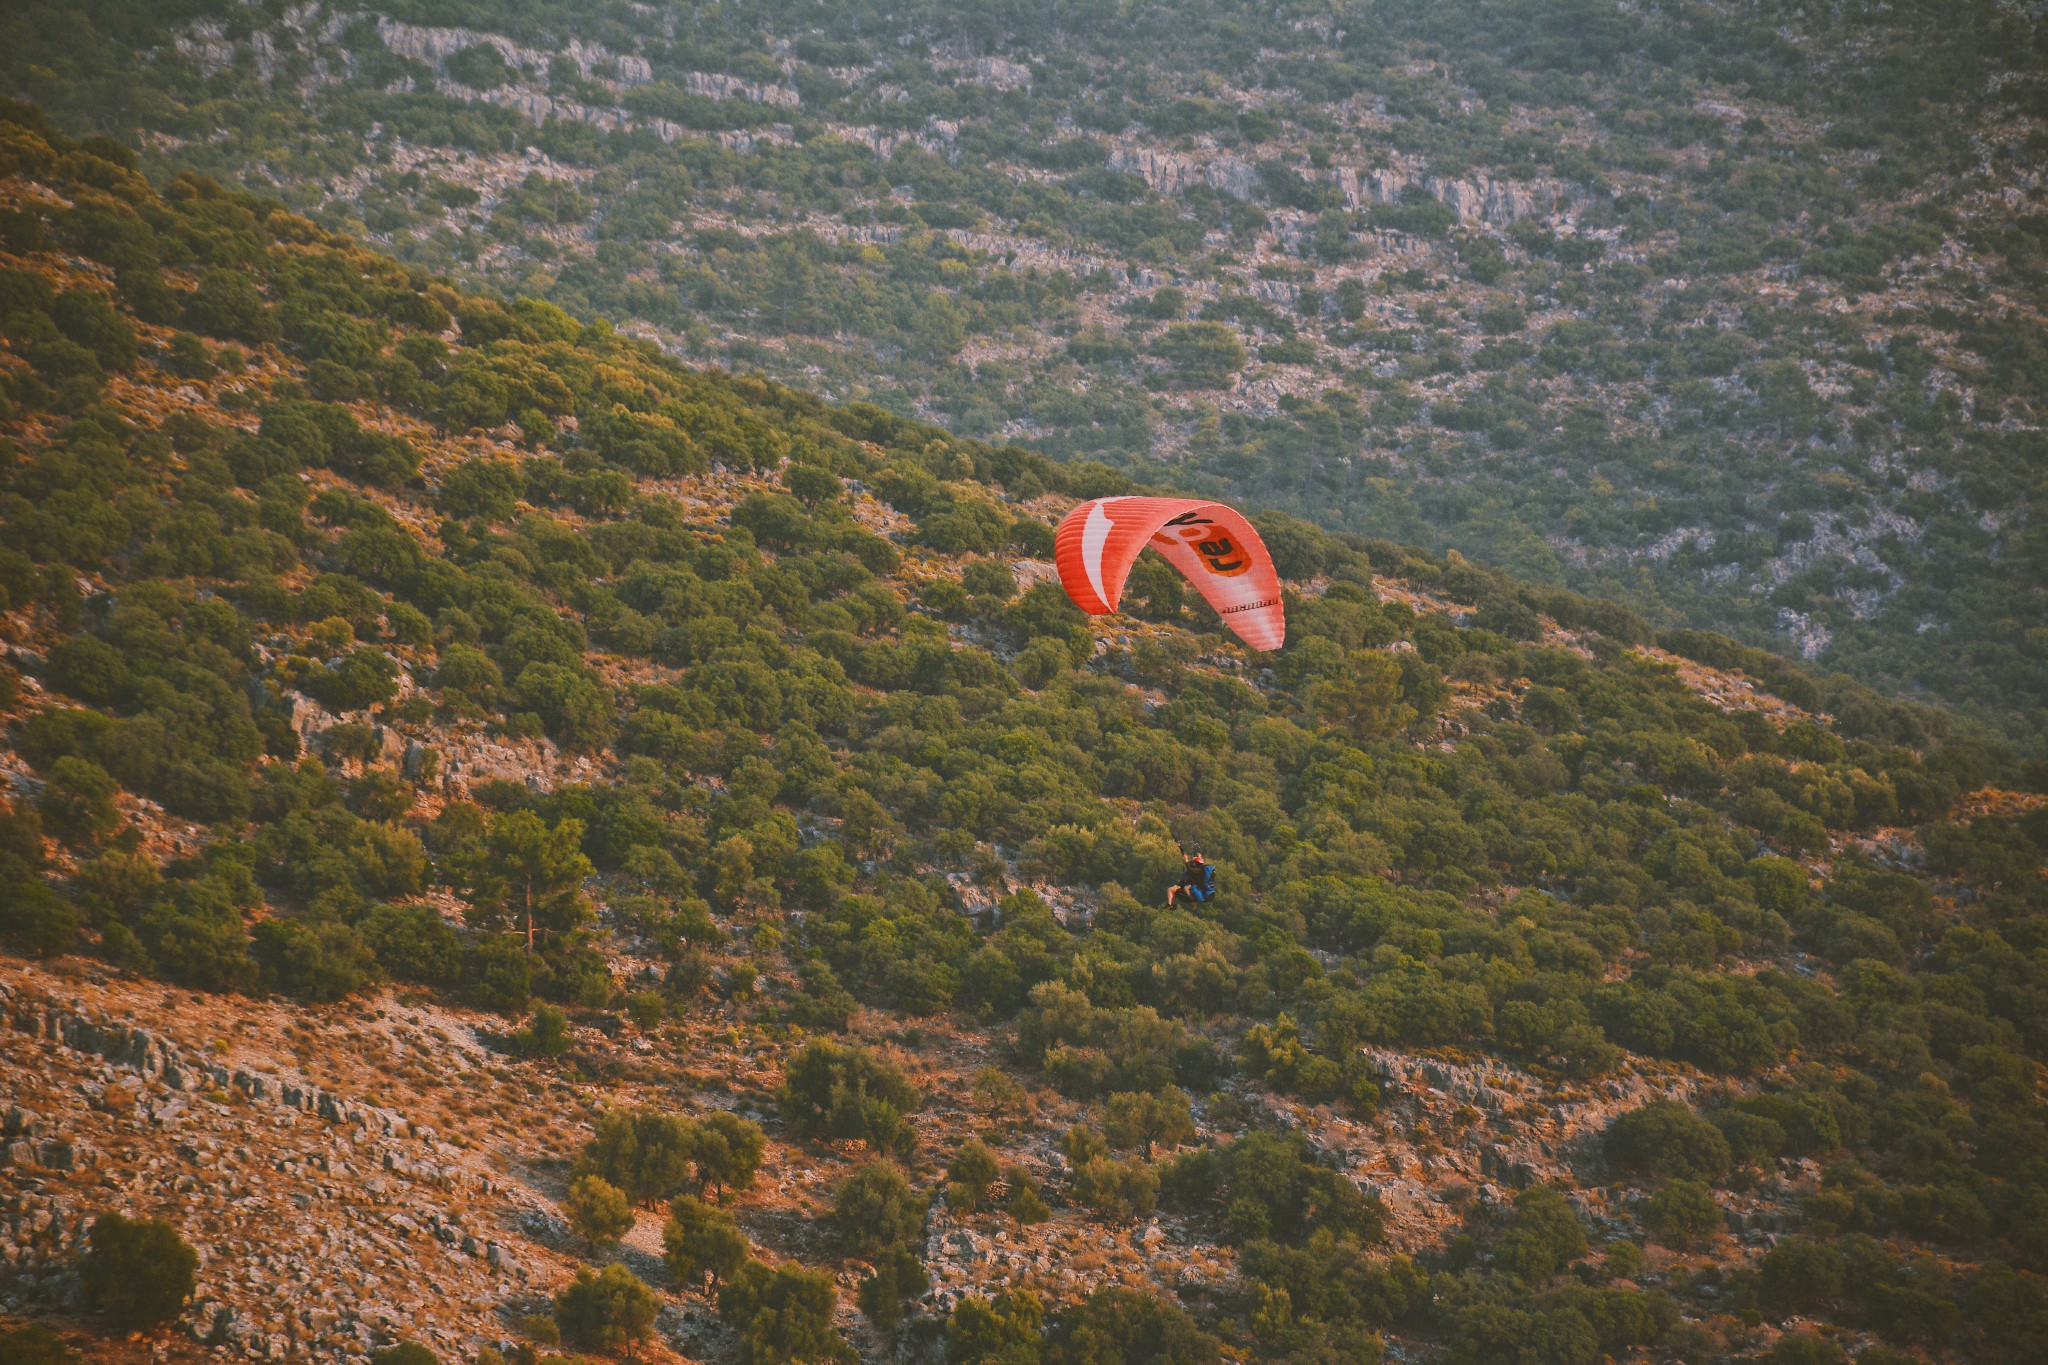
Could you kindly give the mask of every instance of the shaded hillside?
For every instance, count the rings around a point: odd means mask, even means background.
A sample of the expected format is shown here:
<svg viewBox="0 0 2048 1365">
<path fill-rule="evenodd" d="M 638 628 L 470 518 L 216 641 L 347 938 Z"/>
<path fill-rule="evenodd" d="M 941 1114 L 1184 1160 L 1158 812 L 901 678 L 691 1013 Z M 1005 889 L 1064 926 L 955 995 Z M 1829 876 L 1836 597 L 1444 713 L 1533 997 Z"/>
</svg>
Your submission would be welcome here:
<svg viewBox="0 0 2048 1365">
<path fill-rule="evenodd" d="M 1601 1353 L 1720 1357 L 2024 1360 L 2043 1327 L 2043 800 L 2002 752 L 1951 737 L 1945 717 L 1702 634 L 1653 643 L 1628 611 L 1414 550 L 1261 517 L 1288 584 L 1288 648 L 1252 656 L 1151 560 L 1133 574 L 1130 617 L 1085 619 L 1050 580 L 1050 526 L 1076 498 L 1130 488 L 1119 475 L 680 362 L 543 302 L 470 295 L 259 199 L 186 175 L 153 190 L 116 143 L 69 140 L 18 107 L 0 120 L 0 589 L 5 593 L 8 808 L 0 819 L 0 1063 L 10 1096 L 0 1287 L 8 1311 L 60 1322 L 106 1360 L 137 1356 L 86 1293 L 105 1212 L 165 1218 L 206 1254 L 168 1350 L 354 1358 L 410 1334 L 461 1360 L 551 1341 L 713 1360 L 884 1359 L 940 1336 L 954 1361 L 1373 1360 L 1388 1342 L 1462 1361 L 1588 1362 Z M 1161 909 L 1183 845 L 1207 851 L 1223 887 L 1213 904 Z"/>
<path fill-rule="evenodd" d="M 2048 596 L 2039 375 L 2044 361 L 2042 23 L 2009 5 L 1590 4 L 1575 0 L 1440 4 L 640 5 L 454 0 L 270 9 L 214 0 L 20 5 L 0 30 L 0 86 L 139 147 L 154 175 L 193 168 L 243 182 L 429 269 L 626 323 L 684 354 L 935 420 L 959 434 L 1109 462 L 1142 478 L 1247 496 L 1344 530 L 1452 549 L 1520 576 L 1627 601 L 1657 626 L 1716 629 L 1907 696 L 1937 698 L 2039 751 L 2048 703 Z"/>
</svg>

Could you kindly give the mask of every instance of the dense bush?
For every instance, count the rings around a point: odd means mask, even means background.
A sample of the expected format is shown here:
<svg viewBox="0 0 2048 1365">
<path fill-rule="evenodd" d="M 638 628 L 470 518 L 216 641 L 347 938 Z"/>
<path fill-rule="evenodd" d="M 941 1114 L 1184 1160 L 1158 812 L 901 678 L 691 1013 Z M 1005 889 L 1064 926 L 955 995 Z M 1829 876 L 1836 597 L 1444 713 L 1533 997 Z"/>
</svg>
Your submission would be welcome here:
<svg viewBox="0 0 2048 1365">
<path fill-rule="evenodd" d="M 555 1295 L 554 1315 L 566 1343 L 585 1346 L 610 1353 L 649 1336 L 660 1305 L 656 1294 L 623 1265 L 613 1264 L 598 1272 L 580 1268 L 573 1280 Z"/>
<path fill-rule="evenodd" d="M 856 1253 L 867 1257 L 910 1242 L 922 1235 L 928 1201 L 913 1191 L 900 1168 L 888 1161 L 875 1161 L 862 1166 L 844 1180 L 834 1194 L 833 1219 L 840 1232 Z"/>
<path fill-rule="evenodd" d="M 860 1139 L 879 1152 L 904 1152 L 914 1145 L 915 1133 L 903 1117 L 919 1103 L 919 1095 L 890 1061 L 858 1047 L 844 1047 L 820 1040 L 809 1043 L 789 1061 L 777 1099 L 784 1120 L 798 1132 L 819 1137 Z"/>
<path fill-rule="evenodd" d="M 162 1221 L 129 1219 L 117 1213 L 102 1213 L 93 1221 L 89 1246 L 79 1265 L 80 1280 L 88 1301 L 118 1330 L 146 1330 L 177 1318 L 195 1289 L 199 1258 L 174 1227 Z"/>
</svg>

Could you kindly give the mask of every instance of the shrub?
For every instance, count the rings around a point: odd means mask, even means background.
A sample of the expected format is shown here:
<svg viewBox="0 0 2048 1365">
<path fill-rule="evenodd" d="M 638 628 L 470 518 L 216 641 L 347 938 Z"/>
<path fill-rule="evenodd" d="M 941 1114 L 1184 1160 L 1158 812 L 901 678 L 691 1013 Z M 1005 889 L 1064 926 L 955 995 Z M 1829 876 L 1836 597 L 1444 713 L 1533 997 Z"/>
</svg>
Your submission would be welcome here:
<svg viewBox="0 0 2048 1365">
<path fill-rule="evenodd" d="M 1816 1335 L 1793 1332 L 1782 1337 L 1760 1358 L 1766 1365 L 1847 1365 L 1849 1357 L 1839 1344 Z"/>
<path fill-rule="evenodd" d="M 507 1015 L 515 1014 L 525 1009 L 532 995 L 533 957 L 516 940 L 488 936 L 476 943 L 464 957 L 463 976 L 468 996 L 479 1007 Z"/>
<path fill-rule="evenodd" d="M 1066 1365 L 1114 1361 L 1171 1363 L 1175 1365 L 1214 1365 L 1221 1357 L 1218 1339 L 1202 1331 L 1183 1308 L 1153 1294 L 1121 1288 L 1102 1287 L 1062 1319 L 1047 1359 Z"/>
<path fill-rule="evenodd" d="M 1006 1211 L 1021 1225 L 1029 1226 L 1045 1222 L 1050 1218 L 1051 1210 L 1036 1189 L 1028 1185 L 1024 1185 L 1014 1190 L 1006 1206 Z"/>
<path fill-rule="evenodd" d="M 587 1268 L 579 1270 L 574 1280 L 555 1296 L 554 1317 L 567 1343 L 611 1352 L 648 1337 L 660 1307 L 657 1295 L 624 1265 L 614 1264 L 595 1274 Z"/>
<path fill-rule="evenodd" d="M 0 933 L 23 951 L 35 956 L 50 956 L 67 951 L 75 942 L 79 926 L 77 913 L 45 883 L 31 876 L 7 878 L 0 874 Z"/>
<path fill-rule="evenodd" d="M 1081 1163 L 1074 1171 L 1073 1187 L 1075 1198 L 1101 1216 L 1114 1221 L 1127 1221 L 1149 1214 L 1156 1205 L 1160 1183 L 1157 1171 L 1141 1161 L 1094 1157 Z"/>
<path fill-rule="evenodd" d="M 310 925 L 296 921 L 272 919 L 259 922 L 252 931 L 250 951 L 260 969 L 262 984 L 269 989 L 314 1002 L 327 1002 L 345 998 L 376 978 L 377 959 L 355 927 L 333 921 Z"/>
<path fill-rule="evenodd" d="M 514 1035 L 514 1042 L 524 1051 L 531 1055 L 547 1057 L 558 1056 L 569 1049 L 573 1040 L 569 1031 L 566 1013 L 556 1006 L 542 1004 L 535 1009 L 527 1026 Z"/>
<path fill-rule="evenodd" d="M 739 1337 L 741 1359 L 748 1365 L 794 1365 L 798 1362 L 844 1362 L 854 1360 L 854 1352 L 833 1326 L 838 1297 L 830 1274 L 787 1266 L 771 1269 L 757 1260 L 748 1260 L 719 1293 L 718 1311 Z"/>
<path fill-rule="evenodd" d="M 277 340 L 282 333 L 274 315 L 246 274 L 231 269 L 210 269 L 202 273 L 197 289 L 185 297 L 184 322 L 189 329 L 214 337 L 238 340 L 259 345 Z"/>
<path fill-rule="evenodd" d="M 900 1169 L 891 1162 L 876 1161 L 859 1168 L 842 1183 L 835 1195 L 833 1221 L 858 1255 L 868 1256 L 912 1241 L 923 1234 L 927 1202 L 914 1192 Z"/>
<path fill-rule="evenodd" d="M 1172 324 L 1152 345 L 1153 353 L 1170 362 L 1179 381 L 1193 387 L 1220 387 L 1247 364 L 1247 353 L 1236 331 L 1222 323 L 1205 321 Z"/>
<path fill-rule="evenodd" d="M 0 1359 L 15 1365 L 79 1365 L 79 1358 L 69 1345 L 50 1328 L 40 1324 L 28 1324 L 17 1326 L 0 1326 Z"/>
<path fill-rule="evenodd" d="M 1547 1278 L 1587 1252 L 1585 1231 L 1575 1211 L 1554 1188 L 1539 1186 L 1524 1191 L 1516 1197 L 1513 1220 L 1494 1246 L 1494 1265 L 1505 1272 L 1533 1282 Z"/>
<path fill-rule="evenodd" d="M 865 1140 L 874 1151 L 898 1153 L 908 1151 L 916 1136 L 901 1115 L 916 1106 L 920 1097 L 894 1064 L 859 1047 L 844 1047 L 814 1039 L 789 1061 L 777 1098 L 782 1117 L 796 1131 L 807 1136 Z"/>
<path fill-rule="evenodd" d="M 1000 1168 L 993 1152 L 978 1139 L 970 1139 L 959 1146 L 948 1168 L 949 1199 L 958 1206 L 969 1211 L 979 1208 L 987 1196 L 989 1189 L 1000 1176 Z"/>
<path fill-rule="evenodd" d="M 1305 1140 L 1297 1134 L 1254 1133 L 1221 1148 L 1192 1150 L 1178 1158 L 1167 1171 L 1163 1186 L 1175 1206 L 1220 1214 L 1230 1241 L 1241 1243 L 1261 1237 L 1297 1245 L 1326 1230 L 1336 1236 L 1375 1242 L 1383 1231 L 1386 1213 L 1378 1198 L 1365 1193 L 1346 1175 L 1317 1163 Z"/>
<path fill-rule="evenodd" d="M 439 1365 L 438 1357 L 431 1349 L 417 1342 L 405 1341 L 373 1352 L 370 1357 L 371 1365 Z"/>
<path fill-rule="evenodd" d="M 371 912 L 359 926 L 380 967 L 395 980 L 434 985 L 450 985 L 459 977 L 461 966 L 461 945 L 456 931 L 430 906 L 381 906 Z"/>
<path fill-rule="evenodd" d="M 128 665 L 123 655 L 107 643 L 91 636 L 77 635 L 68 637 L 50 649 L 46 679 L 50 686 L 67 695 L 93 705 L 110 705 L 122 695 L 129 682 Z"/>
<path fill-rule="evenodd" d="M 856 1296 L 858 1305 L 876 1329 L 886 1335 L 893 1335 L 902 1324 L 910 1304 L 929 1289 L 930 1280 L 918 1258 L 904 1248 L 891 1248 L 875 1256 L 873 1272 L 860 1282 Z"/>
<path fill-rule="evenodd" d="M 750 1251 L 749 1241 L 728 1212 L 686 1195 L 675 1200 L 663 1234 L 665 1260 L 678 1282 L 702 1284 L 707 1278 L 714 1287 L 745 1264 Z"/>
<path fill-rule="evenodd" d="M 1603 1139 L 1606 1156 L 1620 1170 L 1655 1178 L 1715 1181 L 1727 1172 L 1731 1158 L 1730 1145 L 1719 1129 L 1679 1102 L 1666 1099 L 1619 1116 L 1609 1126 Z"/>
<path fill-rule="evenodd" d="M 45 786 L 37 805 L 48 826 L 67 843 L 75 846 L 95 843 L 114 831 L 121 819 L 115 800 L 120 786 L 102 766 L 88 759 L 68 755 L 57 759 L 45 773 Z"/>
<path fill-rule="evenodd" d="M 600 1117 L 594 1134 L 577 1163 L 577 1172 L 598 1174 L 638 1202 L 649 1206 L 676 1193 L 690 1176 L 695 1133 L 686 1118 L 645 1108 L 637 1110 L 613 1110 Z"/>
<path fill-rule="evenodd" d="M 1038 1298 L 1028 1290 L 1015 1290 L 998 1294 L 993 1301 L 972 1295 L 960 1297 L 947 1320 L 946 1358 L 951 1365 L 977 1365 L 981 1362 L 1041 1360 L 1044 1310 Z"/>
<path fill-rule="evenodd" d="M 1785 1241 L 1768 1251 L 1759 1266 L 1758 1298 L 1761 1308 L 1775 1318 L 1829 1307 L 1841 1294 L 1844 1286 L 1844 1259 L 1837 1247 L 1821 1241 L 1798 1239 Z"/>
<path fill-rule="evenodd" d="M 1722 1225 L 1723 1219 L 1710 1187 L 1699 1181 L 1675 1180 L 1645 1200 L 1640 1213 L 1640 1221 L 1653 1240 L 1678 1250 L 1689 1250 L 1709 1240 Z"/>
<path fill-rule="evenodd" d="M 568 1189 L 565 1208 L 571 1227 L 592 1246 L 614 1243 L 633 1226 L 635 1219 L 631 1202 L 622 1191 L 598 1175 L 586 1174 L 575 1178 Z"/>
<path fill-rule="evenodd" d="M 89 1248 L 78 1269 L 88 1301 L 119 1330 L 145 1330 L 177 1318 L 196 1287 L 198 1256 L 171 1224 L 162 1221 L 130 1219 L 114 1212 L 100 1215 L 91 1227 Z"/>
</svg>

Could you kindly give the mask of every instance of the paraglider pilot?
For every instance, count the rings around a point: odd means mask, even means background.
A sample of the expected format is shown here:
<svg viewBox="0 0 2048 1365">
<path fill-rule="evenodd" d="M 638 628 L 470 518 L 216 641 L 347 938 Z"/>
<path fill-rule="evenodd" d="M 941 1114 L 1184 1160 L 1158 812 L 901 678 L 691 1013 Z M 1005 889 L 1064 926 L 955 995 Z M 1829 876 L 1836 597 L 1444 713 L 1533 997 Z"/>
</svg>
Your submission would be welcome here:
<svg viewBox="0 0 2048 1365">
<path fill-rule="evenodd" d="M 1185 855 L 1182 877 L 1179 882 L 1167 890 L 1167 906 L 1172 907 L 1178 897 L 1184 896 L 1195 903 L 1208 903 L 1216 893 L 1216 868 L 1206 860 L 1198 849 Z"/>
</svg>

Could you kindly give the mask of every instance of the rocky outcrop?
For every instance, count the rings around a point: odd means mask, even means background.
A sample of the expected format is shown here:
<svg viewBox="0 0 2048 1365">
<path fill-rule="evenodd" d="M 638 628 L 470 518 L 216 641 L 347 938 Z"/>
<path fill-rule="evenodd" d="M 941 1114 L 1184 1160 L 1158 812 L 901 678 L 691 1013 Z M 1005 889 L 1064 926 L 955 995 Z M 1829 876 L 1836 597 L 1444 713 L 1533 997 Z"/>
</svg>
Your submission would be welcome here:
<svg viewBox="0 0 2048 1365">
<path fill-rule="evenodd" d="M 1140 145 L 1126 144 L 1112 148 L 1108 162 L 1109 169 L 1138 177 L 1157 193 L 1164 195 L 1178 194 L 1200 184 L 1240 199 L 1249 200 L 1256 196 L 1262 183 L 1257 167 L 1244 159 L 1223 154 L 1170 152 Z"/>
<path fill-rule="evenodd" d="M 404 1337 L 426 1342 L 445 1359 L 465 1359 L 502 1337 L 497 1307 L 524 1299 L 559 1273 L 552 1257 L 511 1232 L 518 1211 L 536 1202 L 530 1189 L 499 1176 L 396 1110 L 347 1098 L 278 1069 L 239 1064 L 112 1016 L 112 1010 L 12 976 L 0 985 L 0 1122 L 0 1313 L 76 1313 L 84 1310 L 76 1266 L 97 1216 L 108 1210 L 171 1221 L 199 1256 L 198 1291 L 177 1327 L 213 1359 L 348 1361 L 358 1365 L 375 1349 Z M 164 1342 L 166 1358 L 194 1358 L 191 1345 Z M 223 1022 L 200 1005 L 209 1032 Z"/>
<path fill-rule="evenodd" d="M 918 148 L 934 155 L 952 159 L 958 152 L 953 142 L 936 129 L 930 132 L 916 132 L 901 130 L 889 130 L 864 125 L 836 127 L 832 134 L 847 142 L 866 147 L 882 160 L 892 160 L 899 150 L 907 146 Z"/>
<path fill-rule="evenodd" d="M 0 1015 L 13 1030 L 73 1051 L 88 1054 L 145 1077 L 159 1080 L 172 1091 L 233 1090 L 249 1100 L 302 1111 L 339 1125 L 354 1125 L 379 1134 L 432 1138 L 431 1130 L 418 1130 L 403 1114 L 334 1095 L 300 1079 L 234 1067 L 200 1057 L 161 1034 L 134 1025 L 98 1021 L 65 1006 L 24 995 L 0 983 Z M 163 1107 L 183 1106 L 174 1098 Z M 8 1122 L 24 1110 L 10 1110 Z"/>
<path fill-rule="evenodd" d="M 970 82 L 1005 90 L 1030 88 L 1034 79 L 1030 67 L 995 57 L 982 57 L 975 61 L 971 69 L 963 78 Z"/>
<path fill-rule="evenodd" d="M 1326 173 L 1353 210 L 1399 201 L 1405 189 L 1416 185 L 1454 211 L 1462 221 L 1504 226 L 1527 217 L 1545 217 L 1567 208 L 1577 196 L 1569 186 L 1553 180 L 1509 181 L 1478 173 L 1468 178 L 1443 178 L 1396 168 L 1336 167 Z"/>
<path fill-rule="evenodd" d="M 689 93 L 716 100 L 739 98 L 753 102 L 785 108 L 797 108 L 801 103 L 800 93 L 792 87 L 752 83 L 724 73 L 690 72 L 681 76 L 680 85 Z"/>
<path fill-rule="evenodd" d="M 1512 181 L 1477 173 L 1465 178 L 1440 177 L 1397 167 L 1368 168 L 1335 167 L 1318 174 L 1336 186 L 1353 210 L 1399 201 L 1410 185 L 1418 187 L 1450 208 L 1463 221 L 1505 226 L 1526 217 L 1545 217 L 1568 208 L 1578 196 L 1570 186 L 1554 180 Z M 1251 200 L 1262 191 L 1262 177 L 1253 161 L 1213 151 L 1175 152 L 1135 143 L 1120 143 L 1111 150 L 1107 166 L 1112 170 L 1136 176 L 1159 194 L 1172 196 L 1202 184 L 1240 199 Z"/>
<path fill-rule="evenodd" d="M 543 75 L 557 58 L 571 62 L 585 80 L 598 80 L 622 88 L 652 80 L 651 65 L 642 57 L 613 53 L 601 46 L 572 39 L 559 49 L 544 50 L 525 48 L 504 37 L 457 27 L 416 26 L 382 18 L 377 21 L 380 38 L 391 52 L 437 68 L 450 56 L 467 48 L 482 45 L 494 47 L 509 66 Z"/>
</svg>

